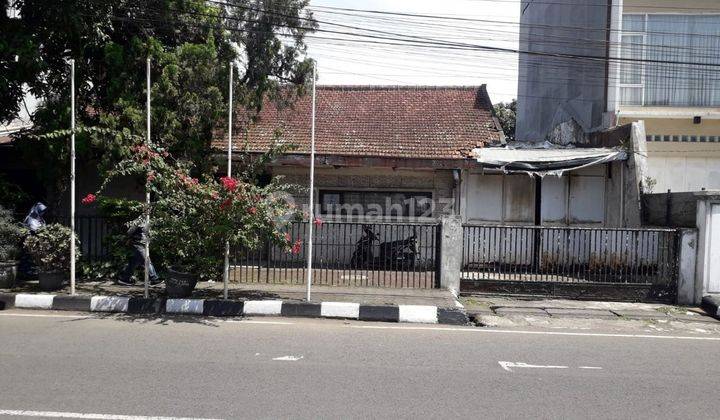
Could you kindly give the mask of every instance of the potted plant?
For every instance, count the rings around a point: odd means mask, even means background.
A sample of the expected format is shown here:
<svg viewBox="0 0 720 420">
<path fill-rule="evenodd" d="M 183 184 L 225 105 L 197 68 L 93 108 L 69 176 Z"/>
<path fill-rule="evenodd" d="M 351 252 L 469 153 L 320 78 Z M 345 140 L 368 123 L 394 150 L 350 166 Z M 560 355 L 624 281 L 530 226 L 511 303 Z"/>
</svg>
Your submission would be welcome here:
<svg viewBox="0 0 720 420">
<path fill-rule="evenodd" d="M 39 285 L 42 290 L 47 291 L 57 290 L 61 288 L 70 271 L 70 242 L 71 235 L 76 240 L 76 260 L 80 256 L 78 239 L 68 228 L 59 224 L 49 224 L 34 233 L 26 238 L 24 244 L 25 248 L 32 258 L 38 268 Z"/>
<path fill-rule="evenodd" d="M 150 215 L 149 233 L 154 262 L 159 261 L 167 268 L 166 291 L 169 297 L 189 297 L 199 280 L 220 280 L 222 276 L 225 245 L 253 248 L 266 240 L 288 251 L 299 252 L 301 242 L 292 239 L 286 232 L 289 224 L 300 216 L 294 207 L 282 193 L 294 187 L 281 183 L 278 177 L 263 187 L 256 184 L 247 170 L 239 179 L 225 177 L 218 179 L 212 176 L 197 178 L 191 177 L 192 167 L 174 159 L 165 150 L 141 144 L 134 147 L 130 158 L 122 162 L 113 170 L 100 188 L 99 196 L 111 178 L 132 175 L 143 175 L 145 183 L 152 195 L 151 205 L 145 208 L 145 213 L 129 224 L 142 225 L 148 211 Z"/>
<path fill-rule="evenodd" d="M 18 261 L 20 254 L 20 247 L 25 230 L 20 224 L 15 222 L 11 211 L 0 206 L 0 288 L 4 288 L 9 289 L 14 287 L 17 275 Z"/>
</svg>

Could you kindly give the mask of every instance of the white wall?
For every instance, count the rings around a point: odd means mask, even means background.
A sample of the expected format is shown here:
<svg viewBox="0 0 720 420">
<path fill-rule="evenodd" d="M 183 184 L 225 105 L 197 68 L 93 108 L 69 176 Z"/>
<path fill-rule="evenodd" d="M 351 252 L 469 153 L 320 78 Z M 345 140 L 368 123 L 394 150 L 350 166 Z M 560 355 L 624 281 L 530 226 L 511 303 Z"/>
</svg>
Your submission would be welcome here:
<svg viewBox="0 0 720 420">
<path fill-rule="evenodd" d="M 720 157 L 689 157 L 679 153 L 674 155 L 662 155 L 650 154 L 647 160 L 648 176 L 655 181 L 653 192 L 658 193 L 665 192 L 669 189 L 674 192 L 700 191 L 704 188 L 708 190 L 713 189 L 720 189 Z"/>
</svg>

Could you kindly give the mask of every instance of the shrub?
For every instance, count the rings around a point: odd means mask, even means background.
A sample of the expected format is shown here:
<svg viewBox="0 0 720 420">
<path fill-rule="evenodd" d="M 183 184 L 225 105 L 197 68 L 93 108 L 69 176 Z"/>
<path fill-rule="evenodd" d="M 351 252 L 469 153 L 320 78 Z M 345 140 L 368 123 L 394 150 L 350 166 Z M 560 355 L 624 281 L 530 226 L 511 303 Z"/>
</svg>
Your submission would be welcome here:
<svg viewBox="0 0 720 420">
<path fill-rule="evenodd" d="M 11 211 L 0 206 L 0 261 L 11 261 L 19 259 L 21 240 L 25 234 L 25 229 L 17 222 L 14 219 Z"/>
<path fill-rule="evenodd" d="M 71 236 L 70 229 L 59 224 L 49 224 L 26 238 L 24 244 L 26 249 L 33 259 L 39 270 L 44 272 L 61 271 L 70 271 L 70 245 L 69 240 Z M 76 235 L 72 234 L 76 242 L 76 261 L 80 256 L 80 246 L 79 241 Z"/>
</svg>

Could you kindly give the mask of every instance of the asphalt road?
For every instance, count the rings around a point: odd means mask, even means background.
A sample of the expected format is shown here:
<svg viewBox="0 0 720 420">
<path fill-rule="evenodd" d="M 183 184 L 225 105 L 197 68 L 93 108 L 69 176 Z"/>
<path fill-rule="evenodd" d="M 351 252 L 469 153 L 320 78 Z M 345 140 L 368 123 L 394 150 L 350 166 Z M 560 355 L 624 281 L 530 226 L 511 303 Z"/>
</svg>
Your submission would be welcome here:
<svg viewBox="0 0 720 420">
<path fill-rule="evenodd" d="M 539 331 L 511 331 L 316 320 L 258 318 L 253 321 L 209 321 L 196 318 L 150 319 L 123 317 L 89 318 L 84 314 L 12 311 L 0 312 L 0 418 L 58 417 L 117 418 L 112 415 L 211 418 L 582 418 L 718 418 L 720 414 L 720 339 L 658 338 L 634 336 L 593 335 L 593 330 L 566 335 Z"/>
</svg>

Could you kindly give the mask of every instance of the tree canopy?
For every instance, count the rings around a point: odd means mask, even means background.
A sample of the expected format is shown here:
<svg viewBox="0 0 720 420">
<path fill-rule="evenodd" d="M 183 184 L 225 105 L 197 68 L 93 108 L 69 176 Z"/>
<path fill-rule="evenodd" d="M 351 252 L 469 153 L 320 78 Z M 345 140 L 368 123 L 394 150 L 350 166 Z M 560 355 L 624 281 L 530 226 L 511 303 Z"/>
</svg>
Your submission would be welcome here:
<svg viewBox="0 0 720 420">
<path fill-rule="evenodd" d="M 317 27 L 307 7 L 308 0 L 18 0 L 2 0 L 5 11 L 0 19 L 0 83 L 5 87 L 0 94 L 0 123 L 6 123 L 17 117 L 27 91 L 41 99 L 41 105 L 32 117 L 34 126 L 30 134 L 41 134 L 69 128 L 69 59 L 75 59 L 78 126 L 104 129 L 82 131 L 77 139 L 78 155 L 99 161 L 101 171 L 128 157 L 137 138 L 145 135 L 145 64 L 148 57 L 152 59 L 152 141 L 179 158 L 192 162 L 199 172 L 211 170 L 210 148 L 213 132 L 227 114 L 228 64 L 232 61 L 238 65 L 234 101 L 251 111 L 260 109 L 264 97 L 284 99 L 304 92 L 304 84 L 311 70 L 311 63 L 305 56 L 304 36 Z M 67 141 L 48 138 L 24 143 L 40 171 L 53 180 L 62 179 L 61 172 L 48 163 L 67 158 Z"/>
<path fill-rule="evenodd" d="M 494 106 L 494 110 L 503 130 L 507 140 L 510 141 L 515 141 L 516 122 L 517 100 L 513 99 L 512 101 L 505 103 L 499 103 Z"/>
</svg>

